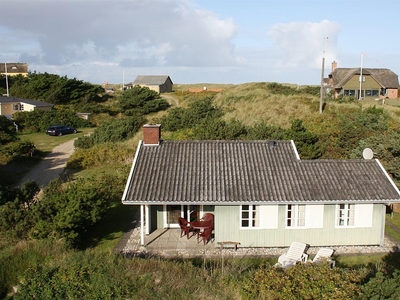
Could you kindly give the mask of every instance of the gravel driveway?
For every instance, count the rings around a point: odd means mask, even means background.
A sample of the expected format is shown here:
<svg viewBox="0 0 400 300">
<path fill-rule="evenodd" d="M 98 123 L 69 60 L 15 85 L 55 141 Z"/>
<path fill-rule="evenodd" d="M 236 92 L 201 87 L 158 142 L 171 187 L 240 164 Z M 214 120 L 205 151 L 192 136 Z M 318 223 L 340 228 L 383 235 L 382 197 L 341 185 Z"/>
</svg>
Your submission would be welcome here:
<svg viewBox="0 0 400 300">
<path fill-rule="evenodd" d="M 52 152 L 48 155 L 37 165 L 22 178 L 19 185 L 23 183 L 28 180 L 35 181 L 38 183 L 39 187 L 48 186 L 49 182 L 55 179 L 64 172 L 64 169 L 69 158 L 73 154 L 74 150 L 74 143 L 75 139 L 71 139 L 73 140 L 68 141 L 53 148 Z"/>
</svg>

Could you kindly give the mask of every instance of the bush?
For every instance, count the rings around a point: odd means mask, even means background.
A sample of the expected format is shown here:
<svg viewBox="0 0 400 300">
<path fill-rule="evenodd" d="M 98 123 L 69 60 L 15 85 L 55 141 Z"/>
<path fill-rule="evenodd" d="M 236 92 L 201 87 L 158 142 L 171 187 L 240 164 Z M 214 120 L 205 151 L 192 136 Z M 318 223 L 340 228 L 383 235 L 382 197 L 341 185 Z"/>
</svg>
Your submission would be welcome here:
<svg viewBox="0 0 400 300">
<path fill-rule="evenodd" d="M 88 149 L 94 145 L 103 143 L 108 142 L 117 142 L 126 140 L 134 136 L 142 126 L 145 122 L 145 118 L 136 116 L 123 119 L 115 119 L 106 124 L 100 126 L 96 128 L 94 132 L 90 136 L 78 138 L 74 143 L 74 146 L 77 148 Z"/>
<path fill-rule="evenodd" d="M 104 143 L 97 145 L 93 145 L 87 148 L 77 149 L 72 155 L 67 163 L 67 168 L 76 169 L 86 169 L 92 167 L 96 167 L 104 165 L 114 165 L 125 162 L 129 156 L 130 158 L 134 150 L 118 145 L 114 143 Z M 91 139 L 86 139 L 87 142 Z"/>
<path fill-rule="evenodd" d="M 217 119 L 223 116 L 223 112 L 221 108 L 214 106 L 211 98 L 206 97 L 199 99 L 195 98 L 195 100 L 189 104 L 187 109 L 177 108 L 172 109 L 167 115 L 160 119 L 160 123 L 163 124 L 163 128 L 168 131 L 175 131 L 188 128 L 192 128 L 196 126 L 200 123 L 207 119 L 204 123 L 214 119 Z"/>
<path fill-rule="evenodd" d="M 131 89 L 124 91 L 118 99 L 119 103 L 120 111 L 128 116 L 141 115 L 147 114 L 167 109 L 170 105 L 165 99 L 161 99 L 159 95 L 155 90 L 151 90 L 147 87 L 140 87 L 138 84 Z"/>
<path fill-rule="evenodd" d="M 56 125 L 64 125 L 77 128 L 88 127 L 94 126 L 87 120 L 83 119 L 79 117 L 75 113 L 71 111 L 61 110 L 60 111 L 56 110 L 47 111 L 39 110 L 28 112 L 19 112 L 13 115 L 15 121 L 21 129 L 33 132 L 44 132 L 49 126 Z"/>
<path fill-rule="evenodd" d="M 291 299 L 295 300 L 300 299 L 353 299 L 360 295 L 361 290 L 358 284 L 362 279 L 356 271 L 336 268 L 332 270 L 329 265 L 323 263 L 321 264 L 299 264 L 287 269 L 277 268 L 267 265 L 256 271 L 254 277 L 245 281 L 243 288 L 245 299 Z"/>
<path fill-rule="evenodd" d="M 101 219 L 114 202 L 118 201 L 123 190 L 123 180 L 110 175 L 101 175 L 85 179 L 79 179 L 75 181 L 64 184 L 59 180 L 52 181 L 48 187 L 44 189 L 44 193 L 41 200 L 32 205 L 29 212 L 32 216 L 34 224 L 28 233 L 30 237 L 36 239 L 43 239 L 51 237 L 57 239 L 63 239 L 70 245 L 79 246 L 81 241 L 80 239 L 82 235 L 88 228 Z"/>
<path fill-rule="evenodd" d="M 297 94 L 298 92 L 297 90 L 291 87 L 287 86 L 274 82 L 267 84 L 268 89 L 272 94 L 291 95 Z"/>
<path fill-rule="evenodd" d="M 14 128 L 13 122 L 2 115 L 0 115 L 0 145 L 3 145 L 9 143 L 7 142 L 15 141 L 17 140 L 15 126 Z"/>
<path fill-rule="evenodd" d="M 392 276 L 385 276 L 382 272 L 378 272 L 375 277 L 370 279 L 362 288 L 364 295 L 362 295 L 361 299 L 389 299 L 396 300 L 400 299 L 400 270 L 396 270 Z"/>
<path fill-rule="evenodd" d="M 19 140 L 17 141 L 8 143 L 7 145 L 1 147 L 0 150 L 0 156 L 4 156 L 10 160 L 14 161 L 18 161 L 23 159 L 27 157 L 30 157 L 32 152 L 35 148 L 34 144 L 30 141 L 28 141 L 24 140 L 24 141 Z"/>
</svg>

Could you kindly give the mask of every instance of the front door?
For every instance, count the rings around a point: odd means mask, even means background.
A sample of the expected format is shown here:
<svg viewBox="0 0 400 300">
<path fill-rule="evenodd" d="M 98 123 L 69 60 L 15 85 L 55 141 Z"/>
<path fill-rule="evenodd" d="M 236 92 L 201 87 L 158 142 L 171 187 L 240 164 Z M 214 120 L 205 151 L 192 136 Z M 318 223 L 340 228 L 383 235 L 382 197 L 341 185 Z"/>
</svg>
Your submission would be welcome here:
<svg viewBox="0 0 400 300">
<path fill-rule="evenodd" d="M 166 215 L 164 227 L 167 228 L 178 228 L 179 226 L 178 221 L 179 217 L 181 217 L 182 206 L 180 205 L 167 205 L 166 208 Z"/>
</svg>

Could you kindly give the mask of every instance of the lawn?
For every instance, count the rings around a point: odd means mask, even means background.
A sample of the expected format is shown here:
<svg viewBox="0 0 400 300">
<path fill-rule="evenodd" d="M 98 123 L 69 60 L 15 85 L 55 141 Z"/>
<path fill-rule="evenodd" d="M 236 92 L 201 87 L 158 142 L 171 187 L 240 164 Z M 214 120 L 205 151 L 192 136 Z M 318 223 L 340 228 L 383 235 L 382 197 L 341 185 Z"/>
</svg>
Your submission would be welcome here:
<svg viewBox="0 0 400 300">
<path fill-rule="evenodd" d="M 77 134 L 72 134 L 60 136 L 50 136 L 44 133 L 21 133 L 17 136 L 22 140 L 29 140 L 35 144 L 36 149 L 42 151 L 40 152 L 46 153 L 50 152 L 53 148 L 65 142 L 82 136 L 91 132 L 93 132 L 94 128 L 83 128 L 78 130 Z"/>
<path fill-rule="evenodd" d="M 389 214 L 386 215 L 386 222 L 385 231 L 391 238 L 396 240 L 398 245 L 400 245 L 400 213 L 393 213 L 393 215 Z"/>
</svg>

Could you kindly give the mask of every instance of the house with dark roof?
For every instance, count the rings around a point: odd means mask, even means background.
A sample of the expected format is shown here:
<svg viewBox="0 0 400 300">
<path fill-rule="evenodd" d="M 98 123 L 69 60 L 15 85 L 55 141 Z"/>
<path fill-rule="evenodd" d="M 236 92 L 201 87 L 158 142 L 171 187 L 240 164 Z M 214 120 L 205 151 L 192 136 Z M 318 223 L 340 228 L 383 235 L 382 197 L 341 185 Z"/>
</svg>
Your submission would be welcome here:
<svg viewBox="0 0 400 300">
<path fill-rule="evenodd" d="M 37 100 L 26 99 L 0 96 L 0 115 L 3 115 L 10 119 L 11 119 L 13 114 L 17 112 L 23 111 L 44 110 L 52 110 L 53 104 Z"/>
<path fill-rule="evenodd" d="M 173 87 L 173 83 L 169 76 L 167 75 L 157 75 L 147 76 L 139 75 L 141 76 L 137 76 L 135 80 L 132 84 L 132 86 L 138 85 L 142 87 L 146 87 L 159 93 L 170 92 L 172 92 Z"/>
<path fill-rule="evenodd" d="M 337 68 L 337 62 L 332 62 L 332 71 L 329 75 L 327 88 L 332 88 L 335 92 L 335 97 L 342 96 L 351 96 L 360 99 L 370 98 L 379 99 L 389 98 L 393 99 L 399 97 L 398 93 L 399 85 L 398 75 L 388 69 L 374 68 Z"/>
<path fill-rule="evenodd" d="M 26 76 L 28 75 L 28 64 L 24 63 L 0 63 L 0 74 L 4 75 L 6 74 L 9 76 L 19 75 Z"/>
<path fill-rule="evenodd" d="M 144 246 L 145 236 L 160 228 L 178 228 L 178 218 L 183 217 L 190 221 L 198 220 L 203 214 L 209 212 L 214 214 L 214 242 L 233 241 L 239 242 L 242 247 L 287 247 L 294 241 L 300 241 L 315 246 L 364 245 L 382 245 L 384 241 L 385 219 L 386 206 L 400 202 L 400 192 L 379 161 L 373 158 L 352 160 L 301 160 L 293 141 L 268 141 L 260 140 L 250 141 L 180 140 L 174 141 L 161 139 L 161 125 L 147 125 L 143 127 L 144 139 L 139 142 L 122 199 L 122 204 L 139 206 L 141 215 L 141 241 Z"/>
</svg>

